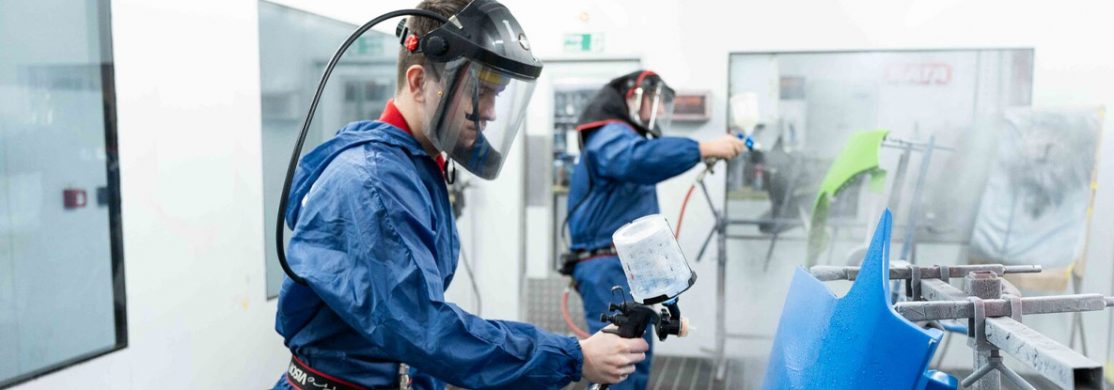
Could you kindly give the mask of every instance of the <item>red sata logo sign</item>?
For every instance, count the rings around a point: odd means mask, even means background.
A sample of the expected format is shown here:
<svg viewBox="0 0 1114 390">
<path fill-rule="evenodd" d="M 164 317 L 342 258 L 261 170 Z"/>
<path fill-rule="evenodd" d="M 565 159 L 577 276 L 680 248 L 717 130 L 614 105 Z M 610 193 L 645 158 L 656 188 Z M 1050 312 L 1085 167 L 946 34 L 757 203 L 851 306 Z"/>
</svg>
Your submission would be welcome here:
<svg viewBox="0 0 1114 390">
<path fill-rule="evenodd" d="M 884 80 L 889 84 L 912 85 L 936 85 L 940 86 L 950 84 L 953 78 L 953 69 L 951 65 L 943 63 L 911 63 L 909 64 L 893 64 L 888 66 L 885 71 L 885 76 Z"/>
</svg>

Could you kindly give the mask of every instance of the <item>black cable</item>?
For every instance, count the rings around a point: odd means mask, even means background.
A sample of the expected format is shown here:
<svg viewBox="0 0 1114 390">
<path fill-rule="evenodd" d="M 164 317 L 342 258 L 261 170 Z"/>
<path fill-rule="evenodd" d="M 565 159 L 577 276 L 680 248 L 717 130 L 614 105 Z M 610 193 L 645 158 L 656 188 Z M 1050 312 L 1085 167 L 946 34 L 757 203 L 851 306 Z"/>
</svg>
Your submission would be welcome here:
<svg viewBox="0 0 1114 390">
<path fill-rule="evenodd" d="M 571 252 L 571 243 L 568 237 L 566 237 L 566 231 L 568 227 L 569 219 L 588 199 L 591 192 L 592 186 L 591 179 L 589 178 L 588 188 L 585 193 L 584 197 L 575 204 L 572 209 L 568 211 L 562 223 L 559 234 L 561 238 L 569 249 Z"/>
<path fill-rule="evenodd" d="M 570 218 L 588 199 L 591 193 L 593 185 L 590 168 L 586 166 L 586 170 L 588 185 L 583 198 L 578 201 L 572 208 L 568 210 L 565 217 L 562 222 L 559 233 L 559 236 L 571 253 L 571 239 L 566 237 L 566 232 Z M 582 159 L 587 158 L 587 152 L 585 139 L 586 137 L 582 132 L 580 135 L 582 153 L 581 156 Z M 568 197 L 569 195 L 571 198 L 571 190 L 572 184 L 570 178 L 569 191 Z"/>
<path fill-rule="evenodd" d="M 434 12 L 416 9 L 405 9 L 386 13 L 375 18 L 363 25 L 347 38 L 345 42 L 339 47 L 324 71 L 306 117 L 291 157 L 280 200 L 276 230 L 276 240 L 278 260 L 285 274 L 298 284 L 306 285 L 305 279 L 293 273 L 286 260 L 284 245 L 284 237 L 285 217 L 292 178 L 298 163 L 310 125 L 327 82 L 334 68 L 349 47 L 369 29 L 386 20 L 401 16 L 424 16 L 438 21 L 442 23 L 448 23 L 448 19 Z"/>
</svg>

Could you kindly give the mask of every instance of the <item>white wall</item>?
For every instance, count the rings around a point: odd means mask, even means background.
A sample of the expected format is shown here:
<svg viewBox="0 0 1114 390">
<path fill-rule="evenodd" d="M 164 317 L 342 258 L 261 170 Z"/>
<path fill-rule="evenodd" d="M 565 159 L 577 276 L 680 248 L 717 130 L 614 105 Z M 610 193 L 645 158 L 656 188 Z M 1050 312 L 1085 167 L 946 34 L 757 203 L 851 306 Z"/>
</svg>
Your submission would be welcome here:
<svg viewBox="0 0 1114 390">
<path fill-rule="evenodd" d="M 112 7 L 120 125 L 119 130 L 130 346 L 123 350 L 15 388 L 46 389 L 100 386 L 110 388 L 261 388 L 273 383 L 288 356 L 273 329 L 274 304 L 263 297 L 260 149 L 256 7 L 254 0 L 173 2 L 115 0 Z M 1114 104 L 1114 52 L 1092 43 L 1114 35 L 1114 3 L 1103 1 L 1021 2 L 1000 0 L 979 2 L 894 0 L 886 1 L 641 1 L 631 0 L 546 2 L 506 0 L 527 30 L 540 58 L 560 56 L 565 32 L 605 32 L 607 56 L 639 57 L 678 87 L 713 90 L 713 120 L 688 134 L 707 139 L 724 131 L 728 51 L 753 51 L 979 47 L 1035 47 L 1035 105 Z M 508 278 L 520 271 L 521 225 L 508 210 L 522 210 L 521 174 L 509 169 L 503 178 L 470 193 L 487 198 L 470 203 L 477 208 L 476 262 L 485 300 L 485 313 L 509 319 L 517 315 L 518 284 Z M 1110 293 L 1114 209 L 1108 200 L 1114 197 L 1114 157 L 1102 159 L 1086 282 L 1088 291 Z M 712 261 L 696 265 L 702 281 L 685 297 L 685 309 L 701 330 L 688 344 L 671 342 L 661 345 L 661 353 L 696 353 L 699 347 L 711 347 L 713 274 Z M 358 24 L 386 10 L 412 6 L 411 1 L 286 1 L 297 6 Z M 658 186 L 664 214 L 675 216 L 684 190 L 696 172 Z M 1086 314 L 1091 354 L 1098 357 L 1106 346 L 1106 313 Z M 710 220 L 693 214 L 684 227 L 689 232 L 707 231 Z M 682 236 L 685 251 L 696 251 L 700 238 L 695 234 Z M 722 176 L 708 181 L 715 198 L 722 198 Z M 1106 142 L 1102 155 L 1110 156 L 1114 143 Z M 1114 119 L 1108 116 L 1105 128 L 1114 130 Z M 453 289 L 468 289 L 464 283 L 455 283 Z M 522 167 L 513 158 L 507 167 Z"/>
</svg>

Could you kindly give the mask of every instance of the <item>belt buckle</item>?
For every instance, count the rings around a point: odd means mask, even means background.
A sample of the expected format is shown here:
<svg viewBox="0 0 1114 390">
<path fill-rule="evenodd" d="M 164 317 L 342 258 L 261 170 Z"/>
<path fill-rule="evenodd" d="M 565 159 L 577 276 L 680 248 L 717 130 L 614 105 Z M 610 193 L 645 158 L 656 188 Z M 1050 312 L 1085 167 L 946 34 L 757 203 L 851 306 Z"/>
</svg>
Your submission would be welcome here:
<svg viewBox="0 0 1114 390">
<path fill-rule="evenodd" d="M 407 364 L 401 363 L 399 365 L 399 386 L 400 390 L 410 390 L 410 377 L 408 372 L 409 368 Z"/>
</svg>

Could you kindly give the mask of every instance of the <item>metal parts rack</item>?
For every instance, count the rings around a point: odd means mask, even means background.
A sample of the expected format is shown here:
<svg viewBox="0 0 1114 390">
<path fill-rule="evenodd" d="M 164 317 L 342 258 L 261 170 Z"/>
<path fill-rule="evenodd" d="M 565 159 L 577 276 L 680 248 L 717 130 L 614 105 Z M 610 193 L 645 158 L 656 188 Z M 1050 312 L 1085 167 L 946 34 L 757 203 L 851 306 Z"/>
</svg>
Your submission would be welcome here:
<svg viewBox="0 0 1114 390">
<path fill-rule="evenodd" d="M 1114 306 L 1114 298 L 1096 294 L 1082 294 L 1034 297 L 1022 297 L 1019 291 L 1001 276 L 1008 273 L 1034 273 L 1042 271 L 1039 266 L 969 265 L 955 266 L 921 266 L 906 264 L 896 264 L 890 268 L 890 279 L 904 281 L 905 293 L 894 305 L 894 310 L 908 320 L 943 329 L 963 329 L 941 321 L 951 319 L 966 319 L 968 343 L 972 348 L 975 360 L 974 372 L 962 381 L 964 388 L 980 390 L 999 390 L 1003 377 L 1021 389 L 1036 389 L 1033 385 L 1002 363 L 1002 351 L 1029 365 L 1039 375 L 1058 386 L 1067 389 L 1102 389 L 1103 365 L 1023 325 L 1023 315 L 1096 311 Z M 854 280 L 858 273 L 858 267 L 814 266 L 809 270 L 819 281 Z M 950 284 L 950 279 L 963 277 L 963 291 Z"/>
</svg>

